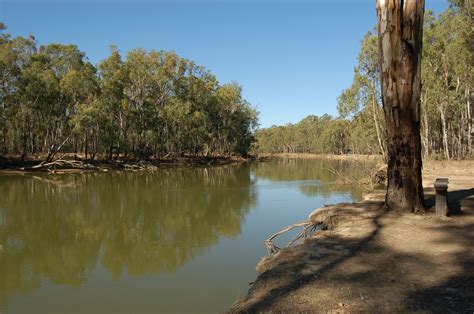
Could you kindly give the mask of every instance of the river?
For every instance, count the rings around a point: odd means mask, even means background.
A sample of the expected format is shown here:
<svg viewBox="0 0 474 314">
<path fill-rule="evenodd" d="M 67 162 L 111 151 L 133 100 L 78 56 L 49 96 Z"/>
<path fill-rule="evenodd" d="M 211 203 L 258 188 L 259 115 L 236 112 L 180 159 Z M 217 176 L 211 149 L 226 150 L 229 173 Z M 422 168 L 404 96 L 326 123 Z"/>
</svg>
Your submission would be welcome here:
<svg viewBox="0 0 474 314">
<path fill-rule="evenodd" d="M 0 174 L 0 313 L 156 313 L 195 312 L 209 313 L 222 312 L 237 299 L 245 296 L 251 282 L 256 278 L 255 265 L 266 253 L 263 241 L 271 234 L 288 225 L 305 219 L 312 210 L 327 204 L 361 200 L 361 189 L 354 186 L 336 184 L 337 177 L 326 169 L 354 169 L 350 162 L 321 160 L 277 159 L 269 162 L 208 167 L 171 167 L 152 172 L 94 172 L 75 174 Z"/>
</svg>

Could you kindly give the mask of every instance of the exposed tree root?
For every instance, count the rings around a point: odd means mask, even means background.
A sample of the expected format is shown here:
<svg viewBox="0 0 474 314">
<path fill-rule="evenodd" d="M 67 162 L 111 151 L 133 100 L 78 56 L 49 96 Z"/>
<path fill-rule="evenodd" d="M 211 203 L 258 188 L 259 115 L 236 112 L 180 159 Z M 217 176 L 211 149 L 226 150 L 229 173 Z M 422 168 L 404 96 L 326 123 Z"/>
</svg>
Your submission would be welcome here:
<svg viewBox="0 0 474 314">
<path fill-rule="evenodd" d="M 297 236 L 290 240 L 286 247 L 288 247 L 294 244 L 298 244 L 302 241 L 310 236 L 317 230 L 321 228 L 321 224 L 316 224 L 310 221 L 304 221 L 292 225 L 285 228 L 275 233 L 268 238 L 264 243 L 267 249 L 268 254 L 271 256 L 276 253 L 282 250 L 273 243 L 273 239 L 282 234 L 292 230 L 296 228 L 303 228 L 301 232 Z"/>
</svg>

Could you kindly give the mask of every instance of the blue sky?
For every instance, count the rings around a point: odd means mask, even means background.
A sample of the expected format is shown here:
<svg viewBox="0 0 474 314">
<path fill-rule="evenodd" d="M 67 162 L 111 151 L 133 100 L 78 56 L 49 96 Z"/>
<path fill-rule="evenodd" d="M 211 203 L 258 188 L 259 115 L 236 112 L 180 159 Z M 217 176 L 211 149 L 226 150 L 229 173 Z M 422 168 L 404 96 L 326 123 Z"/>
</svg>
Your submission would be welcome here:
<svg viewBox="0 0 474 314">
<path fill-rule="evenodd" d="M 341 91 L 350 85 L 361 39 L 376 23 L 375 0 L 315 0 L 311 1 L 269 0 L 166 0 L 121 0 L 117 1 L 107 0 L 0 0 L 0 20 L 7 25 L 9 34 L 26 36 L 33 33 L 41 45 L 52 42 L 77 44 L 87 55 L 90 61 L 95 64 L 108 56 L 110 44 L 116 44 L 122 53 L 138 47 L 159 50 L 174 50 L 180 55 L 208 68 L 215 74 L 221 83 L 236 81 L 242 85 L 245 98 L 260 111 L 260 127 L 297 122 L 309 114 L 320 115 L 327 113 L 337 116 L 337 98 Z M 439 12 L 446 8 L 447 0 L 426 0 L 426 8 Z"/>
</svg>

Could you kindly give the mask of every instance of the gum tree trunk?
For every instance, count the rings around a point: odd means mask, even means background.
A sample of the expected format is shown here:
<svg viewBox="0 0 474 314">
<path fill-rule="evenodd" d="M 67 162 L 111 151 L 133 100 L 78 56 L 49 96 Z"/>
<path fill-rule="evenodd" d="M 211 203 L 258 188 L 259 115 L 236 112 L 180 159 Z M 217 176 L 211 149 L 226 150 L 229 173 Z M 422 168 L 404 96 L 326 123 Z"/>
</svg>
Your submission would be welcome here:
<svg viewBox="0 0 474 314">
<path fill-rule="evenodd" d="M 470 99 L 470 91 L 469 87 L 467 87 L 465 92 L 466 100 L 467 121 L 468 131 L 467 135 L 468 137 L 468 149 L 467 156 L 471 156 L 472 154 L 472 134 L 474 133 L 472 127 L 473 120 L 471 116 Z"/>
<path fill-rule="evenodd" d="M 388 156 L 388 183 L 385 205 L 390 210 L 413 212 L 424 211 L 424 201 L 422 185 L 422 169 L 420 123 L 421 60 L 424 5 L 424 0 L 377 0 L 377 7 L 379 42 L 379 59 L 381 71 L 382 99 L 387 128 L 388 140 L 387 152 Z"/>
<path fill-rule="evenodd" d="M 372 91 L 373 89 L 372 96 L 372 102 L 373 116 L 374 122 L 376 129 L 376 133 L 380 151 L 384 157 L 385 158 L 386 158 L 386 154 L 385 149 L 382 138 L 380 127 L 377 115 L 377 110 L 378 106 L 375 94 L 375 87 L 373 83 L 372 86 Z"/>
</svg>

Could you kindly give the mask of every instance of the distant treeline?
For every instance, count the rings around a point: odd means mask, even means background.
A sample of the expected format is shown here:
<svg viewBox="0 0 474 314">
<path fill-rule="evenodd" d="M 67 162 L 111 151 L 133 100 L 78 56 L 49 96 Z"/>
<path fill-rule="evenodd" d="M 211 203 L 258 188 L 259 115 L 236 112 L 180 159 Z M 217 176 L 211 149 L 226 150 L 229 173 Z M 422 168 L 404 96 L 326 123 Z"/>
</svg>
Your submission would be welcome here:
<svg viewBox="0 0 474 314">
<path fill-rule="evenodd" d="M 86 159 L 100 155 L 109 159 L 120 156 L 144 158 L 185 155 L 217 155 L 222 156 L 236 154 L 246 155 L 252 142 L 258 119 L 257 112 L 242 97 L 241 87 L 235 83 L 220 85 L 215 76 L 203 67 L 180 57 L 172 52 L 131 50 L 124 59 L 116 48 L 112 46 L 110 56 L 94 67 L 76 45 L 51 44 L 40 47 L 33 36 L 12 38 L 6 31 L 6 27 L 0 22 L 0 155 L 17 155 L 46 154 L 50 156 L 59 151 L 85 154 Z"/>
<path fill-rule="evenodd" d="M 354 130 L 351 126 L 351 121 L 344 119 L 336 119 L 326 114 L 320 117 L 311 115 L 307 117 L 295 124 L 288 124 L 284 126 L 274 126 L 265 129 L 261 129 L 256 132 L 257 146 L 257 150 L 262 153 L 322 153 L 341 154 L 349 152 L 351 146 L 349 137 Z M 368 148 L 370 149 L 358 150 L 353 149 L 354 152 L 371 154 L 377 152 L 377 149 Z M 358 141 L 359 137 L 354 133 L 353 140 Z"/>
<path fill-rule="evenodd" d="M 473 49 L 474 45 L 473 18 L 474 9 L 471 1 L 451 0 L 448 8 L 438 16 L 426 11 L 424 27 L 424 42 L 422 68 L 421 133 L 424 156 L 435 156 L 447 158 L 461 158 L 472 155 L 473 125 L 473 112 L 471 104 L 473 79 Z M 340 117 L 334 118 L 328 115 L 320 117 L 309 116 L 298 123 L 284 126 L 275 126 L 257 131 L 258 151 L 268 153 L 287 152 L 310 153 L 333 153 L 386 154 L 386 129 L 380 91 L 380 75 L 378 63 L 378 41 L 375 32 L 368 32 L 362 41 L 352 85 L 341 94 L 338 100 L 338 110 Z"/>
</svg>

